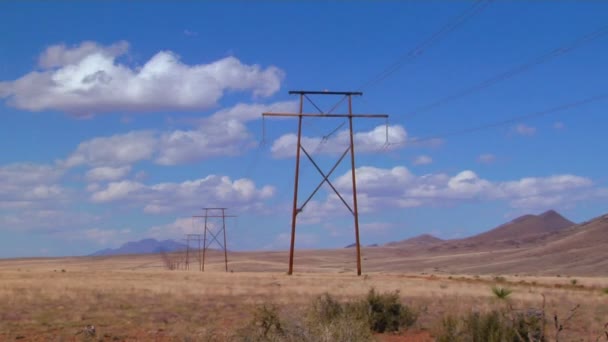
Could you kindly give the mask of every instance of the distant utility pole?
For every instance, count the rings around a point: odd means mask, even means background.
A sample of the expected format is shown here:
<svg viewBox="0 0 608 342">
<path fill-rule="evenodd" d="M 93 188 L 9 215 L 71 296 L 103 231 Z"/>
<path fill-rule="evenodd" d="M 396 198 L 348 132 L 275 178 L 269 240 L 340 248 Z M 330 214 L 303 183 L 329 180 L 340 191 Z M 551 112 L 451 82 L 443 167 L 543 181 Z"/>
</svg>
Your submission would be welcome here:
<svg viewBox="0 0 608 342">
<path fill-rule="evenodd" d="M 186 234 L 186 250 L 185 269 L 187 270 L 189 269 L 190 247 L 190 242 L 193 241 L 198 243 L 197 248 L 197 253 L 198 257 L 199 267 L 200 269 L 201 261 L 201 234 Z"/>
<path fill-rule="evenodd" d="M 353 118 L 388 118 L 387 114 L 352 114 L 352 96 L 361 96 L 363 92 L 342 92 L 320 91 L 289 91 L 289 94 L 296 94 L 300 96 L 299 113 L 262 113 L 263 117 L 269 116 L 280 117 L 298 117 L 298 125 L 294 193 L 291 230 L 291 238 L 288 275 L 292 275 L 293 271 L 294 248 L 295 244 L 296 218 L 298 213 L 299 214 L 325 182 L 328 184 L 348 209 L 354 216 L 357 262 L 357 275 L 361 275 L 361 257 L 359 233 L 359 224 L 356 183 L 355 168 L 355 157 L 353 127 Z M 339 159 L 327 174 L 323 172 L 307 151 L 301 144 L 302 126 L 302 121 L 304 117 L 331 118 L 348 118 L 349 122 L 350 142 L 349 147 L 344 151 Z M 321 182 L 307 199 L 298 208 L 298 201 L 300 157 L 301 150 L 324 178 Z M 353 198 L 353 208 L 351 208 L 331 182 L 328 179 L 349 151 L 351 159 L 351 171 Z M 307 95 L 344 96 L 338 104 L 342 102 L 344 99 L 348 99 L 348 114 L 331 114 L 331 110 L 327 113 L 322 111 Z M 304 99 L 308 100 L 319 112 L 318 114 L 303 113 Z"/>
<path fill-rule="evenodd" d="M 226 218 L 237 217 L 234 215 L 226 215 L 227 208 L 202 208 L 204 215 L 195 215 L 192 217 L 203 218 L 204 220 L 203 251 L 200 271 L 204 271 L 206 253 L 210 245 L 214 242 L 224 251 L 225 261 L 225 271 L 228 272 L 227 244 L 226 231 Z M 220 228 L 215 230 L 215 233 L 209 226 L 209 219 L 215 219 L 221 218 L 221 223 Z M 223 233 L 223 244 L 219 239 L 219 235 Z M 221 215 L 217 213 L 221 211 Z"/>
</svg>

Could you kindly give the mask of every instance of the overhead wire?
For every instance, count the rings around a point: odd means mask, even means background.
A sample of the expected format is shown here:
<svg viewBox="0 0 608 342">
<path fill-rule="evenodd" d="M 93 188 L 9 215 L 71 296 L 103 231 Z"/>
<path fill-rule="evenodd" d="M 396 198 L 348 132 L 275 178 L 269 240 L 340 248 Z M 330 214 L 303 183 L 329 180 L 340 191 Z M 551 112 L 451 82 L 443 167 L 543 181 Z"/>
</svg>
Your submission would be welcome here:
<svg viewBox="0 0 608 342">
<path fill-rule="evenodd" d="M 415 138 L 403 143 L 395 143 L 390 145 L 396 145 L 413 144 L 442 139 L 449 137 L 463 135 L 476 132 L 512 124 L 518 122 L 555 113 L 585 105 L 591 103 L 608 99 L 608 93 L 603 93 L 580 100 L 559 105 L 543 110 L 530 113 L 525 115 L 515 116 L 502 120 L 465 128 L 448 131 L 440 134 L 432 135 L 421 138 Z"/>
<path fill-rule="evenodd" d="M 590 33 L 584 35 L 578 38 L 574 41 L 568 44 L 558 47 L 531 60 L 524 63 L 520 64 L 513 68 L 495 75 L 467 88 L 465 88 L 440 99 L 419 107 L 406 114 L 406 118 L 412 118 L 422 113 L 441 106 L 463 97 L 490 87 L 498 83 L 523 73 L 535 67 L 574 50 L 584 45 L 600 38 L 608 34 L 608 25 L 600 28 Z"/>
<path fill-rule="evenodd" d="M 429 47 L 443 39 L 446 36 L 454 31 L 476 15 L 482 12 L 490 4 L 491 0 L 479 0 L 481 1 L 476 1 L 469 7 L 435 32 L 428 38 L 417 45 L 374 77 L 369 80 L 357 89 L 359 90 L 363 90 L 379 83 L 387 78 L 401 68 L 404 64 L 413 60 L 424 53 Z"/>
<path fill-rule="evenodd" d="M 490 4 L 491 0 L 480 0 L 475 2 L 465 10 L 454 17 L 436 31 L 430 36 L 412 48 L 405 54 L 400 57 L 379 73 L 372 77 L 357 88 L 357 92 L 369 88 L 378 84 L 396 72 L 405 64 L 412 61 L 421 55 L 430 47 L 441 40 L 464 24 L 473 17 L 481 12 Z M 334 134 L 339 130 L 335 128 L 321 140 L 315 151 L 320 152 L 324 143 Z M 345 96 L 338 101 L 327 113 L 331 113 L 348 98 Z M 343 126 L 346 123 L 344 122 L 337 127 Z"/>
</svg>

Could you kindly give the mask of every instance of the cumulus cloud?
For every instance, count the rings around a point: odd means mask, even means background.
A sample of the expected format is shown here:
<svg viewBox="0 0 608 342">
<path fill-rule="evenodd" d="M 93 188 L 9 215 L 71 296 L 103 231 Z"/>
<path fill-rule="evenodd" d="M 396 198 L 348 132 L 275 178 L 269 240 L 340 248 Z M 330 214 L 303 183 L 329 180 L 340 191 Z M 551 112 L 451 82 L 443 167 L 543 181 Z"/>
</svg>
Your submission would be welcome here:
<svg viewBox="0 0 608 342">
<path fill-rule="evenodd" d="M 392 125 L 388 127 L 388 140 L 389 144 L 387 144 L 387 127 L 383 125 L 376 127 L 370 131 L 356 132 L 354 136 L 355 149 L 357 153 L 374 152 L 380 151 L 381 149 L 392 150 L 404 145 L 407 138 L 407 132 L 401 125 Z M 311 153 L 315 152 L 318 147 L 321 154 L 338 154 L 343 152 L 349 146 L 350 140 L 349 130 L 342 130 L 328 138 L 318 137 L 309 137 L 303 136 L 300 143 Z M 297 142 L 297 134 L 285 134 L 273 142 L 271 149 L 274 157 L 279 158 L 295 157 Z"/>
<path fill-rule="evenodd" d="M 212 120 L 226 120 L 233 119 L 241 122 L 245 122 L 260 119 L 262 118 L 262 113 L 267 112 L 297 112 L 299 101 L 282 101 L 270 104 L 250 103 L 239 103 L 231 107 L 217 111 L 211 116 Z"/>
<path fill-rule="evenodd" d="M 531 126 L 528 126 L 524 124 L 518 124 L 518 125 L 514 127 L 514 129 L 515 133 L 516 133 L 523 136 L 531 136 L 535 134 L 536 132 L 536 128 Z"/>
<path fill-rule="evenodd" d="M 195 219 L 191 217 L 185 218 L 178 218 L 174 221 L 167 224 L 154 226 L 148 229 L 146 236 L 149 236 L 158 239 L 174 239 L 177 237 L 182 237 L 187 234 L 203 234 L 201 223 Z"/>
<path fill-rule="evenodd" d="M 297 107 L 297 102 L 291 101 L 285 101 L 266 104 L 254 103 L 250 104 L 240 103 L 234 106 L 217 111 L 207 118 L 197 121 L 195 129 L 171 130 L 162 132 L 148 131 L 135 131 L 104 137 L 97 137 L 80 143 L 76 150 L 61 163 L 66 167 L 73 167 L 81 165 L 88 165 L 96 167 L 87 173 L 87 178 L 91 181 L 116 180 L 124 177 L 131 170 L 127 167 L 134 163 L 145 160 L 153 160 L 160 165 L 174 165 L 194 162 L 218 156 L 231 156 L 240 155 L 257 144 L 245 124 L 248 121 L 260 119 L 263 112 L 272 111 L 290 111 Z"/>
<path fill-rule="evenodd" d="M 131 168 L 130 166 L 125 166 L 123 167 L 97 167 L 90 170 L 86 173 L 86 179 L 93 182 L 102 181 L 112 181 L 117 180 L 123 178 L 130 172 Z"/>
<path fill-rule="evenodd" d="M 195 130 L 177 130 L 161 134 L 158 155 L 156 162 L 163 165 L 173 165 L 191 162 L 217 156 L 235 156 L 250 148 L 256 146 L 245 125 L 238 121 L 234 120 L 227 120 L 222 122 L 202 124 L 201 127 Z"/>
<path fill-rule="evenodd" d="M 423 155 L 416 157 L 414 160 L 414 165 L 426 165 L 431 164 L 433 160 L 432 159 L 431 157 L 424 155 Z"/>
<path fill-rule="evenodd" d="M 16 80 L 0 82 L 0 98 L 8 99 L 9 104 L 18 108 L 32 111 L 57 110 L 80 116 L 114 111 L 133 112 L 140 112 L 166 110 L 202 110 L 214 107 L 226 91 L 248 91 L 255 97 L 267 97 L 278 91 L 284 75 L 281 70 L 273 66 L 263 68 L 258 65 L 247 65 L 233 57 L 228 57 L 206 64 L 188 65 L 180 61 L 179 56 L 171 51 L 160 51 L 139 67 L 134 67 L 118 62 L 117 58 L 127 53 L 129 46 L 127 42 L 119 42 L 105 47 L 94 42 L 84 42 L 77 46 L 56 45 L 48 47 L 39 58 L 40 71 L 33 71 Z"/>
<path fill-rule="evenodd" d="M 38 206 L 8 210 L 0 215 L 0 230 L 16 231 L 25 232 L 39 232 L 59 234 L 60 232 L 81 231 L 82 227 L 99 221 L 99 217 L 91 214 L 79 211 L 72 211 L 64 207 L 53 207 L 48 205 L 44 207 Z"/>
<path fill-rule="evenodd" d="M 64 162 L 65 167 L 72 167 L 85 164 L 87 165 L 113 167 L 118 167 L 128 165 L 138 161 L 149 159 L 153 156 L 157 148 L 158 142 L 154 132 L 146 131 L 134 131 L 124 134 L 118 134 L 107 137 L 99 137 L 80 143 L 76 150 Z"/>
<path fill-rule="evenodd" d="M 43 205 L 67 198 L 67 190 L 57 183 L 66 170 L 55 166 L 26 163 L 17 163 L 3 166 L 0 167 L 0 208 L 24 208 L 36 205 Z"/>
<path fill-rule="evenodd" d="M 244 209 L 261 206 L 260 202 L 273 196 L 275 192 L 275 188 L 268 186 L 258 188 L 252 180 L 242 178 L 233 181 L 228 177 L 211 175 L 204 178 L 180 183 L 161 183 L 153 185 L 146 185 L 139 182 L 128 180 L 110 183 L 104 188 L 94 192 L 91 196 L 91 201 L 98 203 L 105 203 L 119 201 L 127 201 L 131 204 L 143 207 L 144 212 L 156 214 L 175 212 L 182 212 L 186 210 L 195 210 L 203 205 L 212 206 L 240 207 Z"/>
<path fill-rule="evenodd" d="M 456 201 L 471 200 L 500 200 L 508 202 L 512 207 L 530 209 L 546 209 L 560 205 L 565 205 L 572 201 L 597 196 L 597 192 L 592 188 L 593 182 L 587 178 L 568 174 L 543 177 L 528 177 L 510 181 L 492 181 L 481 178 L 474 171 L 466 170 L 452 176 L 445 174 L 429 174 L 418 176 L 413 174 L 403 166 L 387 169 L 364 166 L 356 169 L 360 209 L 370 211 L 388 207 L 397 207 L 401 208 L 443 204 Z M 350 172 L 337 177 L 334 184 L 348 195 L 351 190 Z M 331 207 L 335 205 L 335 199 L 331 195 L 324 204 Z"/>
</svg>

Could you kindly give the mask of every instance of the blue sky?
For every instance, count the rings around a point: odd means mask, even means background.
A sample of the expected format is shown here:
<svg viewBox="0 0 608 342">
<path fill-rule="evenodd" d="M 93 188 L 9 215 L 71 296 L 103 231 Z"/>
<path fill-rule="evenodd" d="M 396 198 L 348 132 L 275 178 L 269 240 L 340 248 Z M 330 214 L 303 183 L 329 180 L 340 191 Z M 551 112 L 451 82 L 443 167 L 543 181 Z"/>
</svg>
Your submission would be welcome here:
<svg viewBox="0 0 608 342">
<path fill-rule="evenodd" d="M 262 111 L 297 111 L 297 97 L 287 95 L 288 90 L 362 90 L 365 95 L 352 101 L 355 113 L 389 113 L 389 145 L 383 120 L 355 120 L 357 169 L 363 244 L 382 243 L 429 232 L 443 238 L 465 237 L 485 230 L 523 214 L 555 209 L 577 222 L 605 213 L 608 201 L 607 166 L 604 160 L 608 73 L 607 2 L 495 2 L 474 6 L 473 2 L 212 2 L 101 2 L 0 2 L 0 144 L 0 257 L 76 255 L 146 237 L 181 239 L 185 233 L 200 231 L 201 224 L 191 219 L 202 207 L 225 206 L 239 218 L 228 221 L 229 249 L 286 249 L 289 236 L 293 188 L 295 119 L 266 119 L 262 136 Z M 341 247 L 354 241 L 352 217 L 330 191 L 324 187 L 299 217 L 297 248 Z M 303 128 L 305 147 L 313 152 L 325 171 L 329 169 L 344 148 L 344 125 L 325 141 L 321 138 L 342 124 L 342 120 L 306 119 Z M 302 160 L 302 201 L 322 178 L 307 161 Z M 348 197 L 350 193 L 347 162 L 336 169 L 331 181 Z M 475 12 L 462 23 L 427 41 L 461 14 Z M 472 131 L 468 129 L 530 115 L 527 119 Z M 532 114 L 575 103 L 569 108 L 536 116 Z M 378 82 L 371 82 L 393 65 L 399 65 Z M 326 109 L 339 99 L 317 99 Z"/>
</svg>

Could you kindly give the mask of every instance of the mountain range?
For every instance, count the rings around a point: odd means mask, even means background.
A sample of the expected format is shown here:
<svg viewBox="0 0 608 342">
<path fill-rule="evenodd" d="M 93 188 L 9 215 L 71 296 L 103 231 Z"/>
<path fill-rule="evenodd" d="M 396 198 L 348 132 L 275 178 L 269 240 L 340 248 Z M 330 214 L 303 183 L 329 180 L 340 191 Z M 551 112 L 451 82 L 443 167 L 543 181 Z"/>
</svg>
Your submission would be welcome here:
<svg viewBox="0 0 608 342">
<path fill-rule="evenodd" d="M 159 241 L 155 239 L 145 239 L 138 241 L 128 242 L 115 249 L 103 249 L 89 255 L 92 256 L 109 256 L 114 255 L 137 254 L 151 254 L 163 252 L 172 252 L 186 249 L 186 245 L 172 240 L 167 240 Z"/>
</svg>

